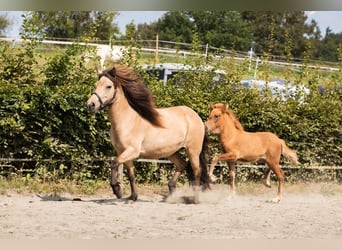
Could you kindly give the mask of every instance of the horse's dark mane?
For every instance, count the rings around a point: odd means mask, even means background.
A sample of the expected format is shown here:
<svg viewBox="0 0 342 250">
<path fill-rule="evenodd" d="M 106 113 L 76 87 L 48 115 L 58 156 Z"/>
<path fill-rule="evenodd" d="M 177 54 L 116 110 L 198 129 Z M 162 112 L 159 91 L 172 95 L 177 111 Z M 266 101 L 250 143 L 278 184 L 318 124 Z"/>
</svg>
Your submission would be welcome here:
<svg viewBox="0 0 342 250">
<path fill-rule="evenodd" d="M 118 65 L 114 67 L 106 70 L 99 74 L 99 77 L 105 76 L 107 77 L 116 84 L 120 85 L 127 100 L 130 106 L 142 117 L 154 125 L 160 127 L 162 127 L 160 116 L 156 109 L 156 107 L 151 93 L 144 83 L 141 77 L 137 76 L 139 75 L 130 68 L 122 65 Z"/>
</svg>

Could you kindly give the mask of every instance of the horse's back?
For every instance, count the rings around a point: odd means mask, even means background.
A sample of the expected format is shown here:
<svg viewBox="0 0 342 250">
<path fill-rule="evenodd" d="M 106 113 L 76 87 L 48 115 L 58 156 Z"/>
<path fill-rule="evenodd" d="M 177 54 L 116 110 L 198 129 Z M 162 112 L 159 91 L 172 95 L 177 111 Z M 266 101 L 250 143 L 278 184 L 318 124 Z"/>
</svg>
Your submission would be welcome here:
<svg viewBox="0 0 342 250">
<path fill-rule="evenodd" d="M 158 112 L 162 115 L 163 119 L 163 120 L 170 121 L 185 123 L 196 126 L 204 127 L 203 123 L 201 119 L 197 113 L 194 110 L 187 106 L 172 106 L 174 107 L 170 107 L 158 109 Z M 169 126 L 166 123 L 165 126 Z"/>
<path fill-rule="evenodd" d="M 194 141 L 201 144 L 204 136 L 205 130 L 203 121 L 200 117 L 194 110 L 189 107 L 185 106 L 172 106 L 174 107 L 163 108 L 158 110 L 162 118 L 163 124 L 168 131 L 169 129 L 169 133 L 174 134 L 180 133 L 187 137 L 188 140 Z"/>
<path fill-rule="evenodd" d="M 175 106 L 172 107 L 157 109 L 162 121 L 163 127 L 158 127 L 154 126 L 145 120 L 141 120 L 142 123 L 139 126 L 139 134 L 134 135 L 135 141 L 141 141 L 140 145 L 140 156 L 147 158 L 160 158 L 169 156 L 183 147 L 188 148 L 192 145 L 201 146 L 204 138 L 204 125 L 201 119 L 195 111 L 188 107 L 184 106 Z"/>
</svg>

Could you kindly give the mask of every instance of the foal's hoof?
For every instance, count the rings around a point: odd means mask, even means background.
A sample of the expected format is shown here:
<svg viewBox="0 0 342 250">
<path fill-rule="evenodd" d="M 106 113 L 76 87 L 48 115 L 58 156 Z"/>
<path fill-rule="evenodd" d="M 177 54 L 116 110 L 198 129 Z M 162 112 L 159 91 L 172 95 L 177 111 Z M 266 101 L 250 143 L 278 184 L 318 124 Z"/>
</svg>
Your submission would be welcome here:
<svg viewBox="0 0 342 250">
<path fill-rule="evenodd" d="M 262 178 L 261 182 L 263 185 L 269 188 L 271 188 L 271 185 L 267 180 L 263 179 Z"/>
<path fill-rule="evenodd" d="M 116 195 L 117 198 L 120 199 L 122 198 L 122 190 L 120 184 L 116 183 L 118 184 L 111 184 L 111 185 L 114 195 Z"/>
<path fill-rule="evenodd" d="M 280 203 L 281 199 L 278 197 L 275 198 L 269 201 L 266 202 L 271 203 L 275 204 Z"/>
<path fill-rule="evenodd" d="M 271 201 L 274 203 L 279 203 L 281 199 L 278 197 L 275 198 Z"/>
<path fill-rule="evenodd" d="M 217 178 L 212 174 L 209 175 L 209 180 L 211 183 L 215 183 L 217 179 Z"/>
</svg>

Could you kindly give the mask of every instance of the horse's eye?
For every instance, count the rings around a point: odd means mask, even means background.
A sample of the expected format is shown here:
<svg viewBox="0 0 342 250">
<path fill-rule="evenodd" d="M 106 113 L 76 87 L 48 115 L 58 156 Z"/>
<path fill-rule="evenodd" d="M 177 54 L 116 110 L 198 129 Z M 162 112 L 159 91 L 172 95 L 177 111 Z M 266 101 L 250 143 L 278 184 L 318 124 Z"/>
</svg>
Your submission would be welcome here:
<svg viewBox="0 0 342 250">
<path fill-rule="evenodd" d="M 105 88 L 110 89 L 113 87 L 110 85 L 109 85 Z"/>
</svg>

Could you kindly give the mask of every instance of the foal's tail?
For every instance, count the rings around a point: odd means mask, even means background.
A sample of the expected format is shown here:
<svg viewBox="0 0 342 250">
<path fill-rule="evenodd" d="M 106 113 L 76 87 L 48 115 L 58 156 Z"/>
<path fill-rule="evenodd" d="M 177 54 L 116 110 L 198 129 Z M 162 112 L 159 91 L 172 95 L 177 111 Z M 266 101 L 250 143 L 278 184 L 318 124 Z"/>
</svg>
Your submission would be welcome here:
<svg viewBox="0 0 342 250">
<path fill-rule="evenodd" d="M 206 155 L 209 141 L 209 138 L 207 129 L 205 127 L 205 132 L 202 145 L 202 149 L 201 152 L 199 156 L 201 171 L 200 185 L 202 185 L 202 190 L 210 189 L 210 179 L 208 173 L 207 166 L 208 164 Z M 189 181 L 191 183 L 193 182 L 195 178 L 194 177 L 193 170 L 189 161 L 186 167 L 186 174 Z"/>
<path fill-rule="evenodd" d="M 280 139 L 280 140 L 282 147 L 282 155 L 289 159 L 293 164 L 297 165 L 299 164 L 298 157 L 295 151 L 291 150 L 286 144 L 284 140 Z"/>
</svg>

